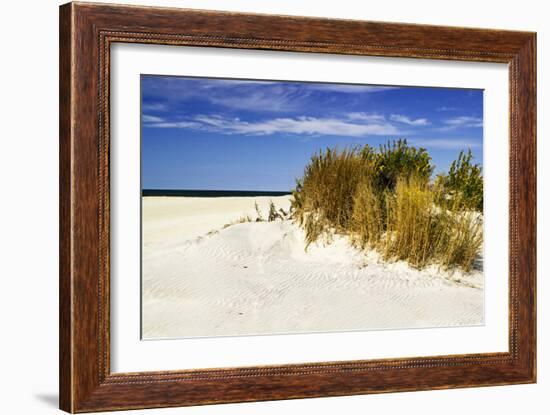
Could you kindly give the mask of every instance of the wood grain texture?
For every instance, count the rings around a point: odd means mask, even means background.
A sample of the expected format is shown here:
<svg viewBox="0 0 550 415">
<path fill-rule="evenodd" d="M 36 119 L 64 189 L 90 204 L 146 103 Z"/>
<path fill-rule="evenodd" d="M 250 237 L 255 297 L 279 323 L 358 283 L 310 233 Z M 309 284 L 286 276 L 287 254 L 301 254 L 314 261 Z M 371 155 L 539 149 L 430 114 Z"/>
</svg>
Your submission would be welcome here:
<svg viewBox="0 0 550 415">
<path fill-rule="evenodd" d="M 327 396 L 535 382 L 536 373 L 535 293 L 536 245 L 536 70 L 536 37 L 534 33 L 401 24 L 142 7 L 71 3 L 60 8 L 60 407 L 67 412 L 82 412 Z M 110 373 L 109 312 L 110 251 L 109 242 L 109 91 L 110 45 L 116 42 L 161 44 L 274 50 L 509 63 L 510 72 L 510 313 L 509 352 L 420 358 L 311 363 L 276 366 L 136 373 Z"/>
<path fill-rule="evenodd" d="M 70 8 L 66 7 L 60 9 L 59 70 L 60 83 L 59 90 L 60 113 L 59 118 L 60 144 L 59 165 L 60 174 L 59 179 L 60 196 L 59 205 L 59 233 L 60 249 L 59 268 L 60 272 L 59 295 L 59 347 L 60 351 L 59 372 L 63 378 L 60 383 L 60 392 L 59 397 L 60 407 L 71 411 L 73 400 L 72 396 L 73 372 L 71 365 L 72 359 L 72 322 L 71 317 L 72 313 L 71 264 L 72 247 L 70 231 L 71 227 L 71 149 L 72 133 L 71 122 L 73 118 L 71 106 L 72 98 L 71 94 L 72 90 L 71 86 L 72 24 Z"/>
</svg>

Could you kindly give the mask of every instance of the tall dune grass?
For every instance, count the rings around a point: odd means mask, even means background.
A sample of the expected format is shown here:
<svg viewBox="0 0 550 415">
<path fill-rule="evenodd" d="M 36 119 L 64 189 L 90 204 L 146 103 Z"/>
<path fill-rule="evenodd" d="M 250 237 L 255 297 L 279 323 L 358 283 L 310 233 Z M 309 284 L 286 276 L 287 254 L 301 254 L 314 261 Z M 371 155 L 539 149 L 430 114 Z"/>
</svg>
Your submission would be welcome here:
<svg viewBox="0 0 550 415">
<path fill-rule="evenodd" d="M 394 259 L 405 260 L 415 267 L 423 267 L 436 258 L 441 244 L 441 240 L 446 231 L 444 218 L 445 214 L 441 213 L 434 204 L 434 193 L 427 184 L 421 182 L 415 178 L 398 180 L 395 193 L 388 195 L 386 199 L 387 213 L 387 220 L 386 229 L 387 235 L 381 248 L 386 259 Z"/>
<path fill-rule="evenodd" d="M 364 179 L 358 186 L 355 194 L 352 215 L 351 235 L 354 244 L 362 248 L 375 248 L 380 244 L 382 236 L 385 230 L 385 213 L 384 206 L 385 200 L 385 195 L 376 192 L 375 187 L 369 179 Z"/>
<path fill-rule="evenodd" d="M 454 192 L 452 198 L 446 197 L 444 186 L 430 184 L 430 177 L 433 170 L 428 153 L 423 149 L 415 149 L 402 140 L 382 146 L 378 152 L 368 146 L 343 150 L 329 149 L 314 155 L 305 169 L 303 177 L 298 180 L 292 203 L 293 217 L 305 231 L 307 246 L 322 237 L 336 233 L 348 235 L 355 246 L 364 249 L 373 249 L 381 253 L 386 260 L 403 260 L 415 267 L 421 268 L 431 264 L 438 264 L 447 269 L 456 268 L 470 271 L 482 246 L 482 218 L 480 214 L 466 209 L 467 204 L 460 192 Z"/>
<path fill-rule="evenodd" d="M 457 200 L 451 205 L 443 207 L 435 205 L 439 198 L 441 190 L 412 178 L 408 180 L 400 179 L 397 184 L 395 194 L 389 195 L 386 199 L 387 208 L 386 237 L 381 246 L 381 251 L 386 259 L 394 259 L 405 260 L 415 267 L 421 268 L 433 263 L 439 264 L 448 269 L 457 267 L 469 272 L 472 267 L 482 245 L 482 224 L 479 214 L 462 210 L 461 203 Z"/>
<path fill-rule="evenodd" d="M 341 232 L 349 228 L 354 203 L 354 199 L 357 185 L 369 173 L 370 165 L 363 154 L 356 148 L 339 151 L 335 149 L 328 149 L 323 153 L 319 153 L 313 156 L 310 163 L 306 166 L 303 179 L 297 181 L 296 187 L 293 193 L 293 201 L 292 205 L 295 219 L 303 226 L 306 232 L 306 241 L 308 245 L 318 239 L 322 234 L 331 229 Z"/>
</svg>

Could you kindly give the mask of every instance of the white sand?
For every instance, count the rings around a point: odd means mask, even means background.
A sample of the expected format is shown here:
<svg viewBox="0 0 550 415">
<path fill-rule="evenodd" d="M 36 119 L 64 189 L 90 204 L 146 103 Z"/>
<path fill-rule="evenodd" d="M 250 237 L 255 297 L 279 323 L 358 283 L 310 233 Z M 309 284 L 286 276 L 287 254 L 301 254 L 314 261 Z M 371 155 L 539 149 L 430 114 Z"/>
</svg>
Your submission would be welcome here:
<svg viewBox="0 0 550 415">
<path fill-rule="evenodd" d="M 368 256 L 351 247 L 344 237 L 336 237 L 330 245 L 317 244 L 304 251 L 304 236 L 302 230 L 290 221 L 240 223 L 222 229 L 224 225 L 247 213 L 255 218 L 254 201 L 258 202 L 266 217 L 268 203 L 271 198 L 278 208 L 289 209 L 289 196 L 278 197 L 193 198 L 187 197 L 145 197 L 143 208 L 143 338 L 160 338 L 357 330 L 475 325 L 483 324 L 483 275 L 479 270 L 467 275 L 458 272 L 451 275 L 433 267 L 419 272 L 403 263 L 384 264 L 373 254 Z"/>
</svg>

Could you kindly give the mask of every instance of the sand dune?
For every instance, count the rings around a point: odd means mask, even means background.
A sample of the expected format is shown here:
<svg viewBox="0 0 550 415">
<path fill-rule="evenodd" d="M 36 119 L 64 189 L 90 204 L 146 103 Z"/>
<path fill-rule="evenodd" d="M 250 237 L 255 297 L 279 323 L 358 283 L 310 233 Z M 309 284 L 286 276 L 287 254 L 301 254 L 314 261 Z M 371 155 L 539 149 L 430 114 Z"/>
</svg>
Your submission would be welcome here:
<svg viewBox="0 0 550 415">
<path fill-rule="evenodd" d="M 350 246 L 345 237 L 335 237 L 331 244 L 313 244 L 306 253 L 303 231 L 290 221 L 240 223 L 224 228 L 226 224 L 246 213 L 255 216 L 254 205 L 256 200 L 265 213 L 270 199 L 278 206 L 288 210 L 289 197 L 195 198 L 181 197 L 146 197 L 143 204 L 143 338 L 160 338 L 285 333 L 472 325 L 483 324 L 483 276 L 479 270 L 467 275 L 445 273 L 433 267 L 420 271 L 411 268 L 404 263 L 385 264 L 374 253 L 367 256 Z"/>
</svg>

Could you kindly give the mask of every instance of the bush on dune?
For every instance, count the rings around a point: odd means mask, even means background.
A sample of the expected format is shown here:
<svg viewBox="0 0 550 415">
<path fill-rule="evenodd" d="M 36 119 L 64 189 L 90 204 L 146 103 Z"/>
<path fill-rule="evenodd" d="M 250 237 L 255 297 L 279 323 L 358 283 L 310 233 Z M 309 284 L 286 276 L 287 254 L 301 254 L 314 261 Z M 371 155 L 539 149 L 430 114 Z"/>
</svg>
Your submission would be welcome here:
<svg viewBox="0 0 550 415">
<path fill-rule="evenodd" d="M 432 175 L 434 168 L 431 164 L 431 158 L 426 150 L 422 148 L 417 149 L 408 145 L 406 140 L 398 140 L 381 145 L 379 151 L 375 156 L 375 169 L 374 179 L 378 185 L 378 190 L 394 190 L 399 178 L 406 178 L 414 176 L 418 180 L 427 183 Z"/>
<path fill-rule="evenodd" d="M 341 150 L 328 148 L 323 152 L 314 154 L 305 169 L 303 177 L 297 180 L 292 206 L 295 218 L 306 231 L 306 240 L 308 245 L 318 239 L 325 231 L 330 229 L 343 233 L 356 225 L 361 212 L 354 212 L 355 198 L 359 186 L 364 194 L 368 185 L 381 202 L 385 192 L 394 190 L 398 176 L 407 177 L 413 175 L 427 182 L 433 170 L 428 153 L 424 150 L 408 146 L 406 140 L 398 140 L 380 147 L 379 151 L 368 145 Z"/>
<path fill-rule="evenodd" d="M 361 249 L 376 249 L 388 260 L 404 260 L 413 266 L 421 268 L 434 262 L 446 268 L 460 268 L 466 271 L 470 270 L 482 245 L 482 232 L 481 215 L 472 213 L 469 209 L 479 207 L 479 199 L 469 199 L 472 194 L 477 195 L 481 171 L 478 166 L 472 168 L 470 156 L 459 155 L 459 160 L 451 165 L 452 180 L 441 174 L 434 185 L 429 182 L 434 168 L 427 150 L 410 147 L 405 140 L 398 140 L 380 147 L 378 151 L 369 146 L 341 150 L 331 149 L 315 154 L 305 169 L 303 177 L 298 180 L 292 203 L 293 217 L 305 230 L 307 246 L 323 236 L 334 232 L 349 235 L 353 243 Z"/>
<path fill-rule="evenodd" d="M 441 203 L 453 203 L 460 202 L 462 208 L 483 211 L 483 179 L 480 165 L 472 163 L 473 157 L 471 150 L 466 153 L 461 151 L 457 159 L 452 162 L 447 174 L 437 175 L 436 184 L 444 189 L 445 200 Z"/>
</svg>

